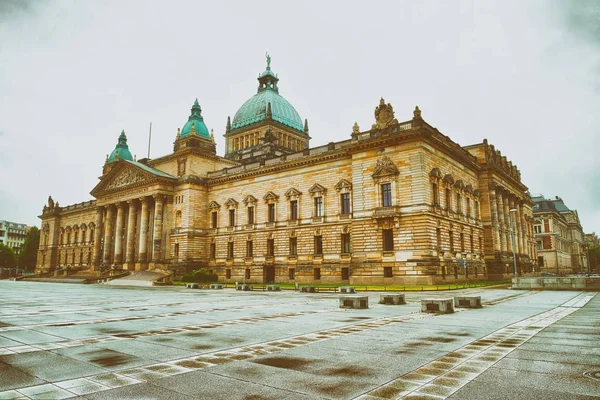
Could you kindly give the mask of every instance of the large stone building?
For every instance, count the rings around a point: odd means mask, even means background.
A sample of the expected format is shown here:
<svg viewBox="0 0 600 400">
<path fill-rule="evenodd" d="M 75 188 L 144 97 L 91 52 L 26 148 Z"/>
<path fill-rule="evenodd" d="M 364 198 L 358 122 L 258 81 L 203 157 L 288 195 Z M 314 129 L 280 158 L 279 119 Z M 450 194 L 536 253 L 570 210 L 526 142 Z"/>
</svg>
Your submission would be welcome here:
<svg viewBox="0 0 600 400">
<path fill-rule="evenodd" d="M 17 253 L 19 252 L 21 247 L 25 241 L 27 234 L 28 228 L 26 224 L 12 222 L 4 220 L 0 220 L 0 242 L 10 247 Z"/>
<path fill-rule="evenodd" d="M 356 123 L 345 139 L 311 149 L 308 124 L 279 93 L 278 80 L 267 61 L 267 69 L 258 77 L 258 91 L 227 121 L 225 157 L 217 156 L 213 134 L 206 127 L 197 100 L 185 125 L 177 132 L 172 153 L 159 158 L 135 160 L 130 154 L 125 133 L 121 133 L 115 150 L 107 157 L 100 181 L 91 192 L 95 200 L 62 208 L 50 198 L 43 212 L 38 272 L 67 266 L 83 268 L 165 269 L 179 273 L 202 266 L 217 274 L 221 281 L 419 284 L 470 279 L 496 279 L 512 272 L 513 241 L 509 233 L 514 232 L 514 247 L 521 269 L 530 270 L 536 252 L 533 236 L 531 202 L 516 167 L 486 141 L 463 148 L 426 122 L 417 106 L 410 121 L 397 122 L 392 106 L 381 100 L 375 111 L 375 121 L 371 128 L 362 131 Z M 514 217 L 514 230 L 510 229 L 510 217 Z"/>
<path fill-rule="evenodd" d="M 588 272 L 588 262 L 585 247 L 585 236 L 576 210 L 569 209 L 560 197 L 556 196 L 555 199 L 546 199 L 542 194 L 532 198 L 535 204 L 533 208 L 534 216 L 534 228 L 538 258 L 537 264 L 541 271 L 564 274 L 574 272 Z"/>
</svg>

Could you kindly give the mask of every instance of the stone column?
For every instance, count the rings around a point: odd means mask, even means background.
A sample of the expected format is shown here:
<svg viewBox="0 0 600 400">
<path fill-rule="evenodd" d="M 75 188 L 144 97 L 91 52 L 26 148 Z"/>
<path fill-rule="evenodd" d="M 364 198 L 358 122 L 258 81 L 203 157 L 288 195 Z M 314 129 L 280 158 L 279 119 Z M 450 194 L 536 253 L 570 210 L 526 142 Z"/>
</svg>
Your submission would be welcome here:
<svg viewBox="0 0 600 400">
<path fill-rule="evenodd" d="M 153 237 L 152 260 L 154 262 L 159 262 L 162 258 L 162 241 L 163 209 L 164 195 L 154 195 L 155 202 L 154 225 Z"/>
<path fill-rule="evenodd" d="M 495 187 L 491 186 L 489 188 L 490 214 L 491 214 L 492 225 L 493 245 L 495 251 L 501 251 L 500 230 L 498 215 L 498 211 L 496 194 Z"/>
<path fill-rule="evenodd" d="M 501 251 L 507 251 L 505 231 L 504 205 L 503 204 L 503 195 L 500 191 L 497 195 L 497 204 L 498 212 L 499 230 L 501 247 Z"/>
<path fill-rule="evenodd" d="M 144 197 L 140 198 L 141 208 L 141 216 L 139 238 L 139 247 L 138 262 L 143 263 L 147 262 L 147 242 L 148 220 L 148 200 Z"/>
<path fill-rule="evenodd" d="M 117 211 L 116 223 L 115 236 L 115 242 L 114 263 L 120 265 L 122 264 L 123 258 L 123 238 L 124 216 L 124 208 L 125 204 L 122 202 L 116 203 Z"/>
<path fill-rule="evenodd" d="M 94 236 L 93 259 L 94 267 L 99 267 L 101 263 L 102 227 L 102 221 L 104 213 L 104 207 L 97 207 L 94 231 Z"/>
<path fill-rule="evenodd" d="M 104 227 L 104 246 L 103 263 L 107 266 L 111 264 L 111 255 L 112 245 L 113 229 L 112 225 L 113 223 L 114 209 L 114 205 L 107 205 L 107 209 L 105 222 Z"/>
<path fill-rule="evenodd" d="M 516 199 L 513 207 L 517 210 L 515 214 L 515 219 L 516 241 L 516 250 L 519 255 L 524 253 L 523 243 L 523 239 L 521 222 L 521 208 L 518 199 Z"/>
<path fill-rule="evenodd" d="M 128 203 L 129 207 L 128 208 L 127 235 L 126 240 L 126 257 L 125 261 L 128 265 L 134 263 L 135 239 L 136 212 L 136 205 L 134 200 L 129 200 Z"/>
<path fill-rule="evenodd" d="M 509 202 L 509 195 L 507 192 L 503 197 L 504 205 L 505 228 L 505 230 L 507 247 L 507 251 L 512 252 L 512 241 L 510 229 L 510 214 L 509 209 L 510 211 Z"/>
</svg>

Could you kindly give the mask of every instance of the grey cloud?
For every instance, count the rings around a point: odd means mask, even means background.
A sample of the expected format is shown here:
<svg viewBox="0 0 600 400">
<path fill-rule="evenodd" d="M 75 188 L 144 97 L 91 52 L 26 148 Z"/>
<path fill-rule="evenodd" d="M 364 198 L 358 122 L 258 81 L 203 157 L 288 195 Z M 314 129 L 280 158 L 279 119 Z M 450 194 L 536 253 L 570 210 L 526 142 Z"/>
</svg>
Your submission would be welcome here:
<svg viewBox="0 0 600 400">
<path fill-rule="evenodd" d="M 558 3 L 564 13 L 564 21 L 568 30 L 573 34 L 590 44 L 600 47 L 600 2 L 594 0 L 590 1 L 561 1 Z"/>
</svg>

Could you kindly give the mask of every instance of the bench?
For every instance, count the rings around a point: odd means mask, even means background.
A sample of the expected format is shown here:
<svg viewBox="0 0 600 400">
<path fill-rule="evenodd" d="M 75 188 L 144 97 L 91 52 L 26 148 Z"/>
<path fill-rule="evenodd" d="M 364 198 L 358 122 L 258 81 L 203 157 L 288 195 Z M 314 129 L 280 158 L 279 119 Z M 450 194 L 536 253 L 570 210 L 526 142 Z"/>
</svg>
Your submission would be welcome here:
<svg viewBox="0 0 600 400">
<path fill-rule="evenodd" d="M 421 299 L 421 312 L 430 313 L 442 313 L 446 314 L 454 312 L 453 303 L 453 299 L 443 298 L 438 299 Z"/>
<path fill-rule="evenodd" d="M 223 285 L 221 284 L 210 284 L 210 289 L 223 289 Z"/>
<path fill-rule="evenodd" d="M 479 296 L 455 296 L 454 299 L 454 303 L 455 307 L 472 308 L 480 308 L 482 307 L 481 302 L 481 297 Z"/>
<path fill-rule="evenodd" d="M 350 286 L 341 286 L 343 287 L 339 287 L 340 294 L 341 293 L 355 293 L 355 288 Z"/>
<path fill-rule="evenodd" d="M 399 305 L 406 304 L 405 299 L 405 295 L 403 294 L 382 294 L 381 296 L 380 294 L 380 299 L 379 303 L 385 305 Z"/>
<path fill-rule="evenodd" d="M 368 305 L 368 296 L 339 296 L 339 307 L 342 308 L 361 309 L 365 309 L 369 308 Z"/>
</svg>

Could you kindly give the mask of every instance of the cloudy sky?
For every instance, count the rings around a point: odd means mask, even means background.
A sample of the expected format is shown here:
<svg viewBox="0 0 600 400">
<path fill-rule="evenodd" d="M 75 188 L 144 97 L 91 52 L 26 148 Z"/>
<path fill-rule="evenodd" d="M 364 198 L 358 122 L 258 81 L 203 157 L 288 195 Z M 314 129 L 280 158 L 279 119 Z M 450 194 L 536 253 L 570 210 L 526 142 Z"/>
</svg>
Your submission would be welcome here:
<svg viewBox="0 0 600 400">
<path fill-rule="evenodd" d="M 266 50 L 272 57 L 272 68 L 280 77 L 280 92 L 310 124 L 311 147 L 348 138 L 355 120 L 365 130 L 373 123 L 373 111 L 381 96 L 393 104 L 398 120 L 409 120 L 416 104 L 423 110 L 423 118 L 462 146 L 488 139 L 521 169 L 523 181 L 533 193 L 562 197 L 569 207 L 578 210 L 585 232 L 600 231 L 600 1 L 584 1 L 332 1 L 260 2 L 244 1 L 154 1 L 0 0 L 0 218 L 39 226 L 38 216 L 49 194 L 63 206 L 91 199 L 89 192 L 97 183 L 107 153 L 111 152 L 122 129 L 126 130 L 131 151 L 142 159 L 148 152 L 148 127 L 153 122 L 151 158 L 170 153 L 177 129 L 185 124 L 195 97 L 199 99 L 207 126 L 215 131 L 218 153 L 223 155 L 226 120 L 256 91 L 258 74 L 264 70 Z"/>
</svg>

